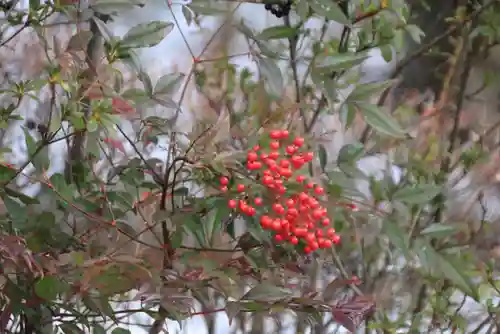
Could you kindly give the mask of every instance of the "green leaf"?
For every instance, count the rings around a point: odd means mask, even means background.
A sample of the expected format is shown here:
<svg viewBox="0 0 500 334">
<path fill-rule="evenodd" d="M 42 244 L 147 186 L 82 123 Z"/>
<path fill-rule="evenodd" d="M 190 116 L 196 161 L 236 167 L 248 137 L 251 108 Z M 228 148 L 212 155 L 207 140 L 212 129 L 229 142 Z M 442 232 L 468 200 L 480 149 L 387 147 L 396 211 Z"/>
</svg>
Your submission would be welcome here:
<svg viewBox="0 0 500 334">
<path fill-rule="evenodd" d="M 0 164 L 0 183 L 4 184 L 12 180 L 16 177 L 17 173 L 18 172 L 14 169 L 9 167 L 2 164 Z"/>
<path fill-rule="evenodd" d="M 395 84 L 396 80 L 389 80 L 385 81 L 372 83 L 358 84 L 352 92 L 351 92 L 346 100 L 346 103 L 351 102 L 356 102 L 365 101 L 373 97 L 373 95 L 380 93 Z"/>
<path fill-rule="evenodd" d="M 46 147 L 40 148 L 41 142 L 36 142 L 29 132 L 27 128 L 24 128 L 25 140 L 28 152 L 28 158 L 32 163 L 38 172 L 46 171 L 49 166 L 48 151 Z"/>
<path fill-rule="evenodd" d="M 58 326 L 62 331 L 65 334 L 84 334 L 85 332 L 79 327 L 76 324 L 72 323 L 65 323 Z"/>
<path fill-rule="evenodd" d="M 393 58 L 393 50 L 391 45 L 384 45 L 379 48 L 382 56 L 385 61 L 387 62 L 391 62 Z"/>
<path fill-rule="evenodd" d="M 105 328 L 101 326 L 96 324 L 97 325 L 93 325 L 92 330 L 92 334 L 106 334 L 106 332 Z"/>
<path fill-rule="evenodd" d="M 264 29 L 260 34 L 256 36 L 257 39 L 264 40 L 270 40 L 277 39 L 290 38 L 294 37 L 297 32 L 296 28 L 281 25 L 279 26 L 274 26 Z"/>
<path fill-rule="evenodd" d="M 421 40 L 425 35 L 421 28 L 420 29 L 417 25 L 409 24 L 410 25 L 406 25 L 404 29 L 405 29 L 407 33 L 408 33 L 415 43 L 419 44 L 421 41 Z"/>
<path fill-rule="evenodd" d="M 282 73 L 280 69 L 277 65 L 276 62 L 269 58 L 259 58 L 258 63 L 259 69 L 261 74 L 264 78 L 268 88 L 271 94 L 278 96 L 280 96 L 283 90 L 284 86 L 283 77 Z"/>
<path fill-rule="evenodd" d="M 397 222 L 391 220 L 387 220 L 383 222 L 382 229 L 383 234 L 388 238 L 391 243 L 407 257 L 410 254 L 406 237 L 406 233 L 404 231 Z"/>
<path fill-rule="evenodd" d="M 285 298 L 292 296 L 292 290 L 281 287 L 276 286 L 269 283 L 264 282 L 249 290 L 242 298 L 242 300 L 252 300 L 270 302 L 283 300 Z"/>
<path fill-rule="evenodd" d="M 193 13 L 191 9 L 189 9 L 189 7 L 185 5 L 183 5 L 182 8 L 182 12 L 188 26 L 190 26 L 191 23 L 193 19 Z"/>
<path fill-rule="evenodd" d="M 89 42 L 92 37 L 92 32 L 91 32 L 87 30 L 81 30 L 74 35 L 72 36 L 67 45 L 66 51 L 85 51 Z"/>
<path fill-rule="evenodd" d="M 97 27 L 102 36 L 106 42 L 110 42 L 110 41 L 115 39 L 115 37 L 112 33 L 111 31 L 106 24 L 106 23 L 99 19 L 98 17 L 94 16 L 92 19 Z"/>
<path fill-rule="evenodd" d="M 360 143 L 353 143 L 351 144 L 347 144 L 345 145 L 340 149 L 337 161 L 340 164 L 354 164 L 363 156 L 364 152 L 364 146 Z"/>
<path fill-rule="evenodd" d="M 50 182 L 52 185 L 54 189 L 65 201 L 69 201 L 72 200 L 73 196 L 73 192 L 70 186 L 66 182 L 64 175 L 59 173 L 54 173 L 50 178 Z"/>
<path fill-rule="evenodd" d="M 157 21 L 153 21 L 149 23 L 142 23 L 137 25 L 129 30 L 122 40 L 122 44 L 127 47 L 132 48 L 137 48 L 152 47 L 160 43 L 174 28 L 174 24 L 170 22 Z"/>
<path fill-rule="evenodd" d="M 184 81 L 185 75 L 184 73 L 170 73 L 172 74 L 167 74 L 159 78 L 155 86 L 154 90 L 154 94 L 174 94 L 178 91 L 181 86 L 182 82 Z"/>
<path fill-rule="evenodd" d="M 394 118 L 388 113 L 378 106 L 373 104 L 363 103 L 356 103 L 355 105 L 359 111 L 362 115 L 367 124 L 368 124 L 380 133 L 393 137 L 398 138 L 405 138 L 405 132 Z"/>
<path fill-rule="evenodd" d="M 350 25 L 351 23 L 350 21 L 336 2 L 328 0 L 313 0 L 309 2 L 309 4 L 315 13 L 322 17 L 324 17 L 330 20 L 346 25 Z"/>
<path fill-rule="evenodd" d="M 427 203 L 436 197 L 441 192 L 442 188 L 436 185 L 426 184 L 416 184 L 416 185 L 405 187 L 398 190 L 393 194 L 393 198 L 402 202 L 409 204 L 423 204 Z"/>
<path fill-rule="evenodd" d="M 211 4 L 192 3 L 186 6 L 190 9 L 190 10 L 196 14 L 201 15 L 208 15 L 206 16 L 219 15 L 225 14 L 228 12 L 227 7 L 224 6 L 219 4 L 209 3 Z"/>
<path fill-rule="evenodd" d="M 324 172 L 327 161 L 327 153 L 325 148 L 323 145 L 319 145 L 318 151 L 320 163 L 321 170 Z"/>
<path fill-rule="evenodd" d="M 4 189 L 6 194 L 12 197 L 17 198 L 24 204 L 29 205 L 34 204 L 38 204 L 40 203 L 38 199 L 37 198 L 33 198 L 25 195 L 24 194 L 10 188 L 6 187 Z"/>
<path fill-rule="evenodd" d="M 468 276 L 461 269 L 463 266 L 458 263 L 458 259 L 442 255 L 436 251 L 428 244 L 421 243 L 421 246 L 425 245 L 422 250 L 419 254 L 423 254 L 426 258 L 426 261 L 421 262 L 429 267 L 426 268 L 431 273 L 447 279 L 469 296 L 478 301 L 478 292 Z"/>
<path fill-rule="evenodd" d="M 8 196 L 3 196 L 3 200 L 6 210 L 14 223 L 22 224 L 26 222 L 27 216 L 27 211 L 25 206 L 20 204 L 15 200 L 11 198 Z"/>
<path fill-rule="evenodd" d="M 216 236 L 219 234 L 222 227 L 223 222 L 227 219 L 231 210 L 227 207 L 226 200 L 222 198 L 218 199 L 212 204 L 213 208 L 206 217 L 205 221 L 203 222 L 203 226 L 204 238 L 206 241 L 208 246 L 212 246 Z"/>
<path fill-rule="evenodd" d="M 296 2 L 296 11 L 298 15 L 301 19 L 305 21 L 309 16 L 310 7 L 309 6 L 309 1 L 307 0 L 299 0 L 297 1 Z"/>
<path fill-rule="evenodd" d="M 122 328 L 116 328 L 110 333 L 113 334 L 131 334 L 130 330 Z"/>
<path fill-rule="evenodd" d="M 134 9 L 135 6 L 142 5 L 144 4 L 143 1 L 135 0 L 96 0 L 92 6 L 91 4 L 91 8 L 98 12 L 103 14 L 114 15 L 124 11 Z"/>
<path fill-rule="evenodd" d="M 419 233 L 424 236 L 428 236 L 434 238 L 444 238 L 453 235 L 458 232 L 456 227 L 449 224 L 440 223 L 436 223 L 428 226 Z"/>
<path fill-rule="evenodd" d="M 46 276 L 41 279 L 35 284 L 35 291 L 38 296 L 48 301 L 52 301 L 56 299 L 60 293 L 61 293 L 65 290 L 64 287 L 65 287 L 56 277 L 52 276 Z"/>
<path fill-rule="evenodd" d="M 365 60 L 370 57 L 365 53 L 341 53 L 343 54 L 338 54 L 330 56 L 325 57 L 315 66 L 319 69 L 330 71 L 336 71 L 350 69 L 360 64 Z"/>
<path fill-rule="evenodd" d="M 89 133 L 93 133 L 97 131 L 99 128 L 99 124 L 96 120 L 92 119 L 90 119 L 87 123 L 87 130 Z"/>
</svg>

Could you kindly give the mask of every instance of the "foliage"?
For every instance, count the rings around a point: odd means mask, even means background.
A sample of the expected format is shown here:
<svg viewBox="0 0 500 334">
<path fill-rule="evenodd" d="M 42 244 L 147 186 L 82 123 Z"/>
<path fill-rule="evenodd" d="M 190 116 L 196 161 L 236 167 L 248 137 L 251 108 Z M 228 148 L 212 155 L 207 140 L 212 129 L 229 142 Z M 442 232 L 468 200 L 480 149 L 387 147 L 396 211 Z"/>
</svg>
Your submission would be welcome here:
<svg viewBox="0 0 500 334">
<path fill-rule="evenodd" d="M 485 207 L 481 217 L 455 216 L 447 211 L 448 179 L 455 169 L 496 174 L 481 158 L 492 153 L 480 141 L 463 151 L 456 143 L 459 118 L 444 111 L 461 103 L 460 80 L 444 79 L 442 94 L 432 106 L 436 123 L 418 115 L 415 106 L 408 103 L 391 110 L 384 102 L 396 81 L 360 82 L 359 66 L 377 49 L 386 59 L 403 57 L 407 34 L 418 43 L 423 32 L 411 22 L 411 12 L 403 0 L 383 1 L 364 6 L 355 1 L 267 1 L 263 6 L 285 22 L 256 31 L 241 21 L 231 33 L 245 36 L 256 70 L 237 70 L 229 56 L 210 60 L 206 54 L 192 55 L 193 67 L 189 73 L 167 73 L 153 84 L 138 55 L 140 49 L 157 46 L 175 30 L 179 20 L 172 7 L 181 6 L 186 23 L 197 26 L 203 18 L 233 15 L 226 2 L 194 1 L 188 4 L 166 3 L 174 19 L 137 24 L 122 37 L 115 36 L 107 23 L 128 10 L 146 5 L 143 1 L 96 0 L 87 8 L 80 1 L 31 2 L 25 11 L 1 7 L 8 25 L 21 28 L 2 38 L 3 49 L 25 29 L 34 29 L 41 45 L 50 48 L 40 28 L 56 13 L 70 17 L 85 16 L 91 24 L 66 40 L 61 54 L 74 60 L 70 66 L 60 56 L 51 59 L 41 75 L 3 87 L 2 93 L 11 100 L 1 111 L 3 129 L 20 117 L 15 113 L 23 99 L 34 98 L 47 86 L 53 96 L 46 121 L 36 125 L 38 133 L 24 129 L 28 159 L 23 165 L 0 164 L 2 211 L 0 222 L 1 299 L 0 332 L 40 333 L 49 330 L 67 333 L 111 331 L 102 324 L 111 320 L 114 334 L 130 332 L 120 325 L 122 314 L 145 313 L 155 320 L 150 332 L 159 333 L 166 319 L 181 321 L 194 316 L 225 312 L 230 320 L 242 323 L 244 313 L 277 318 L 289 311 L 298 316 L 297 333 L 311 327 L 315 333 L 326 332 L 332 323 L 354 331 L 362 325 L 371 331 L 477 330 L 494 324 L 498 309 L 491 296 L 499 295 L 494 261 L 482 259 L 476 248 L 486 233 Z M 498 19 L 489 3 L 457 9 L 456 17 L 448 18 L 457 50 L 450 58 L 449 78 L 457 77 L 472 41 L 492 43 L 498 39 L 491 23 Z M 402 180 L 364 174 L 359 163 L 375 151 L 395 158 L 383 168 L 386 175 L 393 162 L 406 167 Z M 360 137 L 338 149 L 316 129 L 334 117 L 339 118 L 342 130 Z M 50 173 L 49 146 L 67 140 L 67 163 L 63 173 Z M 461 310 L 467 297 L 486 307 L 486 320 L 473 330 Z M 207 103 L 191 107 L 197 121 L 187 134 L 177 130 L 186 108 L 184 96 L 191 93 Z M 27 196 L 13 184 L 20 176 L 43 186 L 38 197 Z M 114 300 L 131 300 L 133 290 L 142 307 L 125 311 L 116 310 Z M 319 17 L 325 22 L 320 37 L 305 27 L 307 22 Z M 158 148 L 160 141 L 168 142 L 163 161 L 149 155 L 151 147 Z M 325 33 L 332 22 L 343 27 L 340 39 Z M 332 272 L 323 288 L 315 283 L 327 271 Z M 402 288 L 387 283 L 394 271 Z M 131 73 L 138 79 L 131 85 L 123 78 Z M 457 292 L 465 299 L 457 307 L 453 298 Z M 132 135 L 124 130 L 126 123 L 135 129 Z M 359 189 L 362 182 L 368 184 L 368 194 Z M 312 45 L 301 50 L 300 44 L 310 41 Z M 397 63 L 402 67 L 414 54 Z M 56 101 L 56 89 L 65 97 Z M 455 120 L 451 129 L 442 126 Z M 197 88 L 189 93 L 190 81 Z M 195 300 L 203 306 L 198 312 Z"/>
</svg>

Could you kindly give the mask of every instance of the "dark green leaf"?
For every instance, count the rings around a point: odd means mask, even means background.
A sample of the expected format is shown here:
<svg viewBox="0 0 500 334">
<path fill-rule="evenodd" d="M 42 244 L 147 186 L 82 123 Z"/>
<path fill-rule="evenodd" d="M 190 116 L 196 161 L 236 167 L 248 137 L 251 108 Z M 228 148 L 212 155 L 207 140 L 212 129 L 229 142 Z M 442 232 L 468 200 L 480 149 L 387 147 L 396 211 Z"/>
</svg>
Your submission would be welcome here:
<svg viewBox="0 0 500 334">
<path fill-rule="evenodd" d="M 436 223 L 428 226 L 420 232 L 420 234 L 434 238 L 444 238 L 453 235 L 458 232 L 456 227 L 449 224 L 440 223 Z"/>
<path fill-rule="evenodd" d="M 148 23 L 142 23 L 137 25 L 129 30 L 125 36 L 123 37 L 122 44 L 127 47 L 134 48 L 152 47 L 160 43 L 174 28 L 174 24 L 170 22 L 155 21 Z"/>
<path fill-rule="evenodd" d="M 58 326 L 65 334 L 84 334 L 85 332 L 75 324 L 70 323 L 66 323 Z"/>
<path fill-rule="evenodd" d="M 380 133 L 393 137 L 398 138 L 405 138 L 405 132 L 400 126 L 396 120 L 387 112 L 380 107 L 376 105 L 367 103 L 356 103 L 355 106 L 356 106 L 366 122 L 368 124 Z"/>
<path fill-rule="evenodd" d="M 260 34 L 256 36 L 257 39 L 264 40 L 270 40 L 277 39 L 290 38 L 294 37 L 297 32 L 295 28 L 282 25 L 278 26 L 274 26 L 267 28 L 260 33 Z"/>
<path fill-rule="evenodd" d="M 92 330 L 92 334 L 106 334 L 106 332 L 105 328 L 101 326 L 96 324 L 97 325 L 93 325 Z"/>
<path fill-rule="evenodd" d="M 94 16 L 92 19 L 96 25 L 103 38 L 106 42 L 108 42 L 116 38 L 114 36 L 112 33 L 105 23 L 101 20 L 98 18 Z"/>
<path fill-rule="evenodd" d="M 327 0 L 313 0 L 308 3 L 317 15 L 339 23 L 346 25 L 350 25 L 351 23 L 337 3 L 333 1 Z"/>
<path fill-rule="evenodd" d="M 360 64 L 369 57 L 366 53 L 341 53 L 343 54 L 338 54 L 330 56 L 325 57 L 315 66 L 319 69 L 330 71 L 334 71 L 345 70 L 350 69 Z"/>
<path fill-rule="evenodd" d="M 223 5 L 218 4 L 214 3 L 203 3 L 205 4 L 199 3 L 192 3 L 186 6 L 187 7 L 195 13 L 201 15 L 208 15 L 206 16 L 219 15 L 225 14 L 229 11 L 226 9 L 228 8 Z"/>
<path fill-rule="evenodd" d="M 41 148 L 40 146 L 43 145 L 41 142 L 36 142 L 29 132 L 27 128 L 24 128 L 25 140 L 28 152 L 29 159 L 32 163 L 38 172 L 42 172 L 47 170 L 49 166 L 48 151 L 46 147 Z"/>
<path fill-rule="evenodd" d="M 193 19 L 193 13 L 189 8 L 188 6 L 184 5 L 182 7 L 182 12 L 186 21 L 187 25 L 189 26 L 191 23 Z"/>
<path fill-rule="evenodd" d="M 39 297 L 49 301 L 55 300 L 58 296 L 58 295 L 64 291 L 64 286 L 56 277 L 52 276 L 46 276 L 41 279 L 35 284 L 35 292 Z"/>
<path fill-rule="evenodd" d="M 396 80 L 387 80 L 385 81 L 372 83 L 358 84 L 348 97 L 346 102 L 354 102 L 365 101 L 377 94 L 382 92 L 386 89 L 390 87 L 395 84 Z"/>
<path fill-rule="evenodd" d="M 406 256 L 410 254 L 406 237 L 407 235 L 397 222 L 391 220 L 387 220 L 383 222 L 382 231 L 392 244 Z"/>
<path fill-rule="evenodd" d="M 39 203 L 38 199 L 27 196 L 10 188 L 6 187 L 4 189 L 6 194 L 12 197 L 18 198 L 21 202 L 28 205 L 33 204 L 39 204 Z"/>
<path fill-rule="evenodd" d="M 110 333 L 113 334 L 131 334 L 130 330 L 122 328 L 116 328 Z"/>
<path fill-rule="evenodd" d="M 437 196 L 442 190 L 440 186 L 429 184 L 415 184 L 417 185 L 409 186 L 405 187 L 398 190 L 393 194 L 393 198 L 402 202 L 409 204 L 424 204 L 429 202 Z"/>
<path fill-rule="evenodd" d="M 339 152 L 338 158 L 337 159 L 338 163 L 354 164 L 363 156 L 364 152 L 364 146 L 360 143 L 355 143 L 351 144 L 347 144 L 342 147 Z"/>
<path fill-rule="evenodd" d="M 297 1 L 296 2 L 296 11 L 298 15 L 301 19 L 305 21 L 309 16 L 310 7 L 309 6 L 309 1 L 307 0 L 299 0 Z"/>
<path fill-rule="evenodd" d="M 15 200 L 11 198 L 8 196 L 3 196 L 3 200 L 6 210 L 13 221 L 14 222 L 20 224 L 25 223 L 25 222 L 27 218 L 27 211 L 25 206 L 20 204 Z"/>
<path fill-rule="evenodd" d="M 3 164 L 0 164 L 0 183 L 4 183 L 8 182 L 12 180 L 16 177 L 17 173 L 17 171 L 13 168 L 10 167 Z"/>
<path fill-rule="evenodd" d="M 269 88 L 271 94 L 276 96 L 280 96 L 283 90 L 284 86 L 283 78 L 282 73 L 280 69 L 277 65 L 276 62 L 269 58 L 259 58 L 258 63 L 261 74 L 264 78 L 268 88 Z"/>
<path fill-rule="evenodd" d="M 445 278 L 452 282 L 456 287 L 460 289 L 469 296 L 477 300 L 478 298 L 478 292 L 475 286 L 463 270 L 463 266 L 459 264 L 458 259 L 442 255 L 436 251 L 429 245 L 425 244 L 423 248 L 423 252 L 419 252 L 419 254 L 424 254 L 427 260 L 421 263 L 431 267 L 426 268 L 432 275 L 438 275 L 442 278 Z"/>
<path fill-rule="evenodd" d="M 144 4 L 143 2 L 138 0 L 96 0 L 93 5 L 91 5 L 92 9 L 93 9 L 97 12 L 104 14 L 111 14 L 109 15 L 117 14 L 124 11 L 134 9 L 135 6 Z"/>
</svg>

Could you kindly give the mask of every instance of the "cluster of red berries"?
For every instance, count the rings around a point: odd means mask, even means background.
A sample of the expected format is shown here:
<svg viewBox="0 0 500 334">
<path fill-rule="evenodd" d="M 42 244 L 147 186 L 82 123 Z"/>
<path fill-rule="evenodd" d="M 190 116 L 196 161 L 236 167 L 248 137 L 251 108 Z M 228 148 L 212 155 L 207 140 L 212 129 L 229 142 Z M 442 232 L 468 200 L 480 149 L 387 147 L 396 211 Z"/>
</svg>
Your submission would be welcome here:
<svg viewBox="0 0 500 334">
<path fill-rule="evenodd" d="M 257 207 L 270 210 L 260 216 L 260 225 L 266 230 L 273 232 L 275 242 L 288 242 L 294 245 L 302 244 L 305 253 L 309 253 L 320 248 L 329 248 L 341 241 L 339 236 L 331 225 L 331 221 L 327 216 L 327 211 L 320 203 L 321 198 L 325 195 L 324 189 L 320 186 L 308 181 L 307 177 L 300 173 L 301 168 L 314 158 L 314 153 L 302 150 L 305 142 L 303 137 L 298 136 L 292 139 L 287 130 L 275 130 L 268 133 L 271 140 L 266 151 L 258 145 L 248 151 L 246 167 L 265 188 L 264 196 L 266 201 L 261 197 L 250 198 L 250 193 L 244 184 L 235 184 L 235 190 L 243 195 L 241 199 L 229 199 L 228 204 L 229 208 L 237 210 L 244 215 L 253 216 L 257 215 Z M 231 181 L 223 175 L 220 179 L 220 189 L 226 192 Z M 289 186 L 293 184 L 299 185 L 299 191 L 290 191 Z"/>
</svg>

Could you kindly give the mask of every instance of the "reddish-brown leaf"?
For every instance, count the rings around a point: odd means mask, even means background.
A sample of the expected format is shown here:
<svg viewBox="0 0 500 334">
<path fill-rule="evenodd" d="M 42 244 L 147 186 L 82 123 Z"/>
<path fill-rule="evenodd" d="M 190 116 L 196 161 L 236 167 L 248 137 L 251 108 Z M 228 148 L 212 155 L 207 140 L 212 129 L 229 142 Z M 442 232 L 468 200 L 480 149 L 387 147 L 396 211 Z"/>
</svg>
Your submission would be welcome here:
<svg viewBox="0 0 500 334">
<path fill-rule="evenodd" d="M 350 331 L 355 332 L 356 330 L 365 319 L 371 315 L 372 315 L 375 310 L 375 302 L 370 297 L 364 296 L 357 296 L 352 299 L 347 301 L 337 303 L 336 305 L 332 306 L 332 315 L 335 320 L 336 321 Z"/>
</svg>

